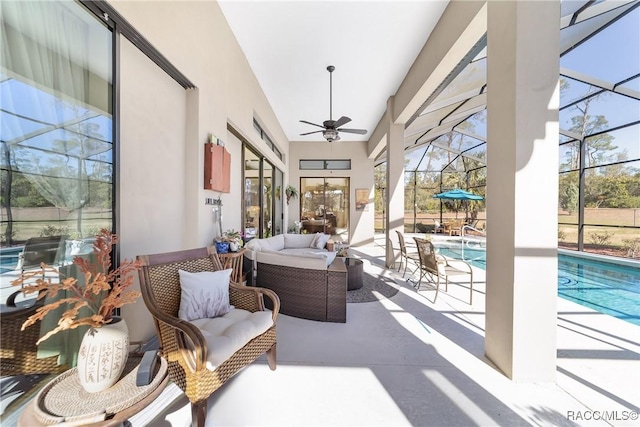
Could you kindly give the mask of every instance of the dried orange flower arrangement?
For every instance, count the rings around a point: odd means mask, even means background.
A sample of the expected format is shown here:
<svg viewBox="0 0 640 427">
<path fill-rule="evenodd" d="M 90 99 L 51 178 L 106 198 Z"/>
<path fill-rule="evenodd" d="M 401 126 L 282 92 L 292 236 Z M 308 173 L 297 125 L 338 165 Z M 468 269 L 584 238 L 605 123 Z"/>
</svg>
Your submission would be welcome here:
<svg viewBox="0 0 640 427">
<path fill-rule="evenodd" d="M 125 260 L 116 269 L 112 270 L 111 255 L 112 247 L 119 241 L 118 236 L 103 228 L 92 246 L 97 261 L 93 262 L 78 256 L 73 259 L 73 264 L 77 265 L 84 277 L 84 285 L 79 284 L 78 279 L 71 277 L 63 278 L 62 274 L 55 268 L 42 263 L 42 267 L 46 273 L 53 273 L 57 280 L 55 284 L 51 278 L 42 279 L 42 270 L 24 273 L 19 278 L 11 283 L 18 286 L 33 280 L 37 276 L 41 276 L 32 284 L 25 284 L 23 290 L 24 294 L 38 293 L 38 300 L 47 297 L 52 298 L 62 291 L 67 291 L 70 296 L 45 305 L 37 309 L 36 313 L 29 317 L 22 326 L 22 330 L 41 320 L 49 313 L 66 304 L 70 306 L 62 315 L 58 322 L 58 326 L 39 339 L 38 344 L 60 331 L 74 329 L 80 326 L 87 325 L 93 328 L 98 328 L 112 321 L 114 309 L 133 302 L 140 296 L 139 292 L 127 289 L 133 285 L 133 278 L 130 274 L 142 268 L 139 261 Z M 77 318 L 83 307 L 87 307 L 91 313 L 88 317 Z"/>
</svg>

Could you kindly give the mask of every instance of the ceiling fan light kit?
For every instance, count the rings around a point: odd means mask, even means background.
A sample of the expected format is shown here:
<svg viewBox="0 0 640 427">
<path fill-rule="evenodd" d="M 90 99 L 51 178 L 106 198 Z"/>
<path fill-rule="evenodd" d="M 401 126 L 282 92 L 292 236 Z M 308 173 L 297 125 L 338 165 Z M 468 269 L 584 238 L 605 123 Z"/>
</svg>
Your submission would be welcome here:
<svg viewBox="0 0 640 427">
<path fill-rule="evenodd" d="M 363 129 L 350 129 L 342 128 L 340 127 L 351 121 L 350 117 L 343 116 L 339 119 L 335 121 L 332 118 L 332 74 L 336 67 L 329 65 L 327 68 L 330 74 L 330 116 L 329 120 L 324 121 L 322 126 L 305 120 L 300 120 L 300 122 L 323 128 L 323 130 L 319 130 L 300 134 L 302 136 L 318 133 L 322 132 L 324 138 L 329 142 L 340 140 L 339 132 L 358 134 L 363 135 L 367 133 L 367 131 Z"/>
</svg>

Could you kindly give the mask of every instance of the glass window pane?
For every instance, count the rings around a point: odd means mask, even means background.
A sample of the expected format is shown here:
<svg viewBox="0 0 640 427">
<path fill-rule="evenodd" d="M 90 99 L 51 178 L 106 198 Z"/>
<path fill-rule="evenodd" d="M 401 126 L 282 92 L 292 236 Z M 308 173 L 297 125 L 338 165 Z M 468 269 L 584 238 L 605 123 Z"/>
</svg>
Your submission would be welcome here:
<svg viewBox="0 0 640 427">
<path fill-rule="evenodd" d="M 487 169 L 486 167 L 487 166 L 472 170 L 468 174 L 468 179 L 469 189 L 473 191 L 475 194 L 482 195 L 484 198 L 486 191 L 486 185 Z"/>
<path fill-rule="evenodd" d="M 586 166 L 590 167 L 608 164 L 627 160 L 631 160 L 640 158 L 640 142 L 639 137 L 640 125 L 635 125 L 612 132 L 600 134 L 592 137 L 586 138 L 585 142 L 587 154 L 586 157 Z"/>
<path fill-rule="evenodd" d="M 481 111 L 473 115 L 466 120 L 465 123 L 468 123 L 468 126 L 464 129 L 477 135 L 484 138 L 486 140 L 487 131 L 486 128 L 486 115 L 487 111 L 486 108 Z"/>
<path fill-rule="evenodd" d="M 324 168 L 324 160 L 300 160 L 299 163 L 299 169 L 304 170 L 323 170 Z"/>
<path fill-rule="evenodd" d="M 311 233 L 322 232 L 333 235 L 340 240 L 347 240 L 348 232 L 350 196 L 349 178 L 303 178 L 301 180 L 301 220 L 303 233 Z"/>
<path fill-rule="evenodd" d="M 423 128 L 436 125 L 446 116 L 457 109 L 467 98 L 465 98 L 460 101 L 452 103 L 441 107 L 437 104 L 430 104 L 421 114 L 418 119 L 411 124 L 407 130 L 410 132 L 416 127 Z"/>
<path fill-rule="evenodd" d="M 262 215 L 263 219 L 262 228 L 263 230 L 262 237 L 271 237 L 273 234 L 272 209 L 273 205 L 272 202 L 274 193 L 273 176 L 273 166 L 268 162 L 263 160 L 263 173 L 262 190 L 263 194 L 262 198 L 263 202 L 262 207 Z"/>
<path fill-rule="evenodd" d="M 632 228 L 606 227 L 584 226 L 584 251 L 589 252 L 608 255 L 612 256 L 625 257 L 629 256 L 629 250 L 636 239 L 640 239 L 640 228 Z"/>
<path fill-rule="evenodd" d="M 0 182 L 11 182 L 11 198 L 3 201 L 3 209 L 11 219 L 2 223 L 3 243 L 9 246 L 22 243 L 31 237 L 57 235 L 64 235 L 68 240 L 94 236 L 102 228 L 112 229 L 113 181 L 113 130 L 112 33 L 104 24 L 76 2 L 2 2 L 1 24 L 3 37 L 2 73 L 0 87 L 2 174 Z M 70 262 L 70 253 L 60 256 L 61 262 Z"/>
<path fill-rule="evenodd" d="M 631 162 L 589 169 L 585 171 L 585 208 L 602 209 L 606 208 L 617 209 L 623 208 L 634 209 L 640 209 L 640 161 Z M 610 219 L 591 216 L 589 222 L 593 224 L 599 224 L 612 225 L 616 224 L 640 226 L 640 224 L 626 224 L 610 221 L 623 221 L 623 217 L 615 213 Z M 606 222 L 596 222 L 601 220 Z"/>
<path fill-rule="evenodd" d="M 561 110 L 559 114 L 560 127 L 578 134 L 590 135 L 633 122 L 640 120 L 640 101 L 631 98 L 626 96 L 607 91 L 588 99 L 587 101 L 578 103 L 574 106 Z"/>
<path fill-rule="evenodd" d="M 559 223 L 558 228 L 558 247 L 564 249 L 578 251 L 578 225 L 571 225 L 563 224 Z"/>
<path fill-rule="evenodd" d="M 575 170 L 579 168 L 579 141 L 573 140 L 574 141 L 563 144 L 559 146 L 559 171 L 562 172 L 566 171 Z"/>
<path fill-rule="evenodd" d="M 286 230 L 283 225 L 283 187 L 284 175 L 282 171 L 276 168 L 275 169 L 275 192 L 276 196 L 274 199 L 274 211 L 273 226 L 274 234 L 283 234 Z"/>
<path fill-rule="evenodd" d="M 561 110 L 565 106 L 573 102 L 588 96 L 588 95 L 602 89 L 591 85 L 571 78 L 566 76 L 560 76 L 560 106 Z"/>
<path fill-rule="evenodd" d="M 472 92 L 477 94 L 486 82 L 486 69 L 487 59 L 485 58 L 469 63 L 440 94 L 436 98 L 432 103 L 446 105 L 447 101 L 453 99 L 457 96 Z"/>
<path fill-rule="evenodd" d="M 261 213 L 260 198 L 260 175 L 260 161 L 257 155 L 249 149 L 245 147 L 244 154 L 244 220 L 245 224 L 244 229 L 245 237 L 248 238 L 259 236 L 260 218 Z"/>
<path fill-rule="evenodd" d="M 640 9 L 636 8 L 569 52 L 561 58 L 561 67 L 571 69 L 613 83 L 619 82 L 638 73 L 638 64 L 640 64 L 640 20 Z"/>
<path fill-rule="evenodd" d="M 326 169 L 341 170 L 350 170 L 351 168 L 351 160 L 326 160 Z"/>
<path fill-rule="evenodd" d="M 418 148 L 410 151 L 405 151 L 405 171 L 413 171 L 417 169 L 420 162 L 423 157 L 425 152 L 428 148 L 429 144 L 426 144 Z"/>
<path fill-rule="evenodd" d="M 575 172 L 561 173 L 559 177 L 558 223 L 563 223 L 578 224 L 578 218 L 579 175 L 576 170 Z"/>
</svg>

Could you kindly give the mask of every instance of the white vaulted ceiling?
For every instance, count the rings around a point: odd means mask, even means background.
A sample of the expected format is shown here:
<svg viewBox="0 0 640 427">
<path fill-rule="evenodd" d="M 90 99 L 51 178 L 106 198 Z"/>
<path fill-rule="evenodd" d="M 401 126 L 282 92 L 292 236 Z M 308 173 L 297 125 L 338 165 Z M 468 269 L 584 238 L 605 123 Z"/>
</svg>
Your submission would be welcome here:
<svg viewBox="0 0 640 427">
<path fill-rule="evenodd" d="M 367 141 L 385 111 L 387 99 L 395 93 L 446 7 L 448 1 L 232 1 L 221 0 L 219 4 L 284 130 L 290 141 L 322 141 L 322 134 L 303 136 L 299 134 L 320 129 L 299 121 L 304 120 L 319 124 L 329 119 L 329 73 L 325 68 L 334 64 L 333 83 L 333 120 L 345 115 L 353 120 L 343 127 L 368 129 L 367 135 L 341 134 L 342 141 Z"/>
</svg>

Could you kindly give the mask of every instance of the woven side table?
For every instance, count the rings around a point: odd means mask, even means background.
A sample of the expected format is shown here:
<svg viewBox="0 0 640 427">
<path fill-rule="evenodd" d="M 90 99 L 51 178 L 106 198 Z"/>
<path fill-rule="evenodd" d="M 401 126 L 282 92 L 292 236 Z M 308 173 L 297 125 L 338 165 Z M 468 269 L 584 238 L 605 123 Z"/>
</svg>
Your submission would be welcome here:
<svg viewBox="0 0 640 427">
<path fill-rule="evenodd" d="M 115 385 L 104 391 L 97 393 L 87 393 L 80 384 L 76 372 L 76 368 L 71 369 L 56 377 L 44 387 L 22 413 L 18 422 L 18 426 L 39 426 L 52 425 L 63 422 L 78 425 L 108 426 L 117 424 L 117 421 L 122 421 L 139 412 L 153 401 L 162 392 L 168 381 L 167 369 L 168 365 L 166 359 L 161 359 L 160 368 L 149 385 L 136 387 L 137 364 L 133 369 L 129 369 Z"/>
</svg>

